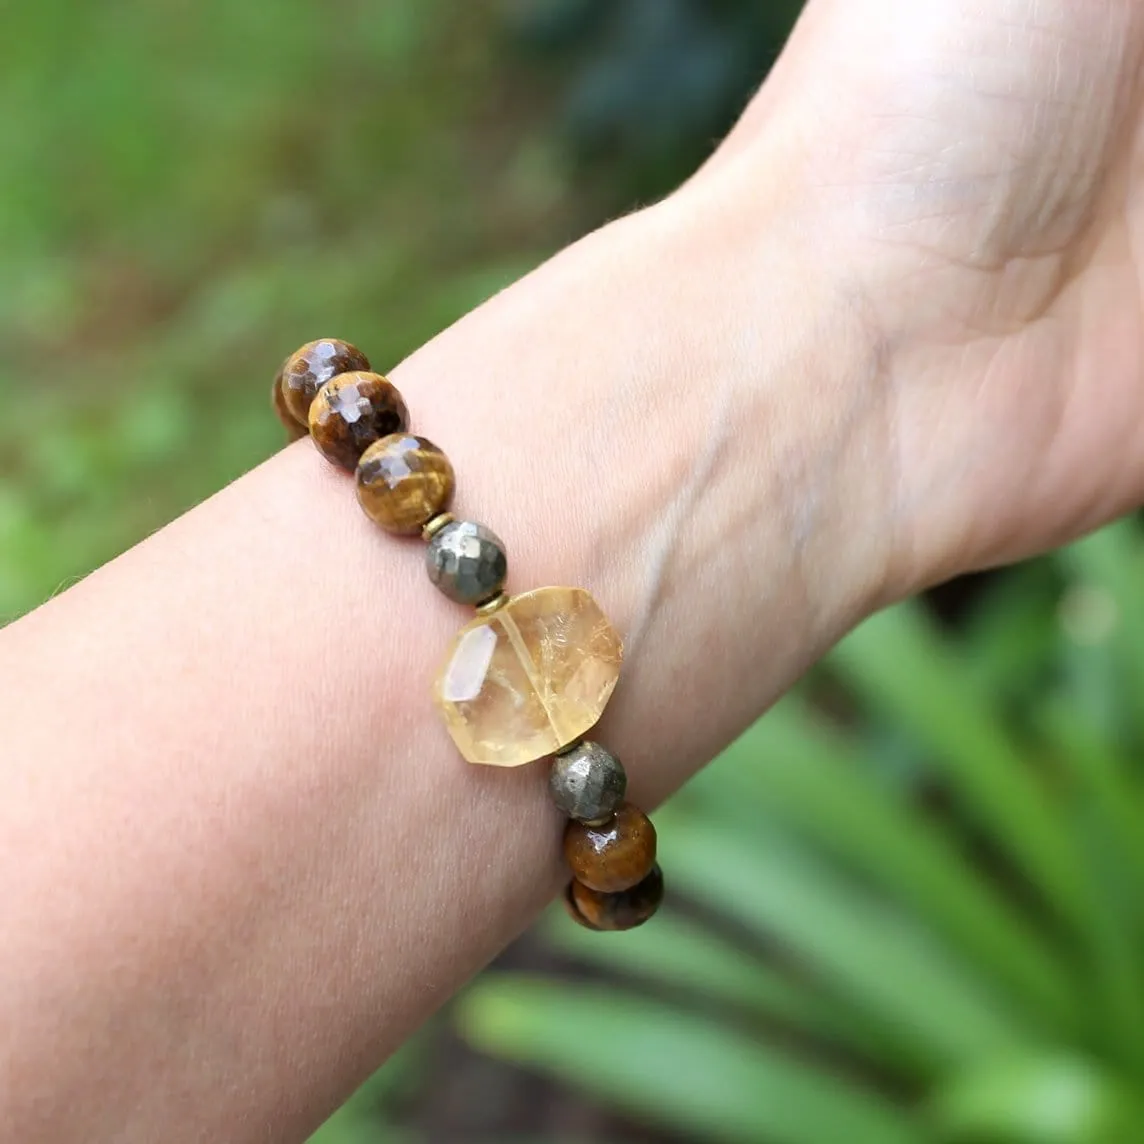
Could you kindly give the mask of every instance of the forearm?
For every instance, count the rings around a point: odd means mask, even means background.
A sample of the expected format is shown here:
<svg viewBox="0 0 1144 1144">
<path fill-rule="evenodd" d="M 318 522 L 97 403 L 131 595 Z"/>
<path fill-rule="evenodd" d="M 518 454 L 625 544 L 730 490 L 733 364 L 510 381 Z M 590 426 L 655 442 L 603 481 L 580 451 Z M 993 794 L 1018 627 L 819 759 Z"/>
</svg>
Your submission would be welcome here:
<svg viewBox="0 0 1144 1144">
<path fill-rule="evenodd" d="M 301 442 L 0 636 L 0 717 L 6 730 L 0 769 L 0 1101 L 11 1134 L 24 1140 L 297 1139 L 446 997 L 528 923 L 560 884 L 559 827 L 539 765 L 508 772 L 464 765 L 429 703 L 429 684 L 448 637 L 465 618 L 425 583 L 418 546 L 381 535 L 356 506 L 351 484 Z M 511 590 L 561 582 L 589 587 L 627 639 L 626 667 L 600 733 L 625 761 L 637 801 L 659 801 L 733 736 L 878 598 L 886 581 L 882 489 L 863 457 L 881 444 L 875 358 L 835 281 L 806 273 L 816 253 L 762 211 L 747 232 L 733 213 L 694 226 L 695 206 L 675 200 L 595 235 L 438 338 L 393 372 L 418 429 L 448 452 L 460 479 L 457 512 L 489 523 L 509 544 Z"/>
</svg>

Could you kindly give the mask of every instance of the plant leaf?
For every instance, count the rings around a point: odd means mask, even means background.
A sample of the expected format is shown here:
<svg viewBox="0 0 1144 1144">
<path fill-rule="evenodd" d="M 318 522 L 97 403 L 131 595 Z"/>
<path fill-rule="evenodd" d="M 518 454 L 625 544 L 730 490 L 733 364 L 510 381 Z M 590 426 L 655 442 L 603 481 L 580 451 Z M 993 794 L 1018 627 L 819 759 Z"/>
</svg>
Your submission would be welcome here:
<svg viewBox="0 0 1144 1144">
<path fill-rule="evenodd" d="M 1090 1013 L 1104 1045 L 1128 1068 L 1144 1079 L 1144 968 L 1140 959 L 1141 905 L 1144 900 L 1144 804 L 1124 762 L 1074 705 L 1056 699 L 1043 704 L 1037 715 L 1055 749 L 1058 764 L 1072 780 L 1078 846 L 1088 887 L 1089 921 L 1081 936 L 1091 962 L 1087 976 Z"/>
<path fill-rule="evenodd" d="M 1053 560 L 1045 557 L 1010 568 L 992 582 L 958 625 L 966 647 L 971 650 L 963 664 L 977 692 L 1007 699 L 1022 699 L 1040 688 L 1044 674 L 1056 651 L 1057 633 L 1053 622 L 1048 622 L 1061 591 L 1060 574 Z"/>
<path fill-rule="evenodd" d="M 716 778 L 727 798 L 726 814 L 743 818 L 765 812 L 778 816 L 852 867 L 863 871 L 974 959 L 980 969 L 996 975 L 1023 998 L 1025 1016 L 1037 1024 L 1059 1029 L 1075 1028 L 1082 1001 L 1044 934 L 1035 932 L 966 861 L 943 832 L 879 783 L 850 742 L 817 721 L 802 701 L 790 695 L 723 753 Z"/>
<path fill-rule="evenodd" d="M 554 913 L 545 933 L 554 945 L 584 962 L 679 989 L 725 1005 L 742 1014 L 781 1021 L 794 1028 L 847 1047 L 866 1057 L 897 1068 L 917 1071 L 912 1058 L 870 1032 L 868 1023 L 770 964 L 698 924 L 665 907 L 657 914 L 653 923 L 625 933 L 618 939 L 604 938 L 569 921 L 562 910 Z"/>
<path fill-rule="evenodd" d="M 670 829 L 675 866 L 674 883 L 697 900 L 708 903 L 800 957 L 837 999 L 845 999 L 870 1022 L 871 1031 L 909 1049 L 920 1063 L 935 1068 L 1026 1041 L 1028 1034 L 1005 1010 L 997 997 L 942 947 L 899 912 L 870 897 L 860 886 L 839 876 L 805 850 L 775 835 L 760 822 L 750 840 L 719 826 L 681 820 Z"/>
<path fill-rule="evenodd" d="M 952 646 L 940 638 L 915 601 L 882 612 L 860 626 L 836 648 L 829 660 L 859 696 L 891 722 L 909 728 L 962 799 L 989 829 L 995 842 L 1021 868 L 1059 915 L 1081 928 L 1087 919 L 1083 885 L 1068 825 L 990 707 L 987 696 L 976 691 Z"/>
<path fill-rule="evenodd" d="M 938 1090 L 931 1104 L 934 1122 L 943 1139 L 953 1141 L 1002 1141 L 1006 1144 L 1124 1144 L 1139 1139 L 1139 1128 L 1144 1119 L 1144 1110 L 1136 1098 L 1089 1061 L 1062 1055 L 988 1059 L 953 1077 Z"/>
<path fill-rule="evenodd" d="M 1096 532 L 1066 549 L 1058 556 L 1062 564 L 1087 587 L 1101 590 L 1113 605 L 1107 638 L 1113 660 L 1100 701 L 1119 724 L 1116 730 L 1131 733 L 1135 744 L 1144 743 L 1144 707 L 1137 700 L 1144 692 L 1144 594 L 1141 590 L 1141 578 L 1144 573 L 1144 547 L 1138 522 L 1131 518 L 1124 518 Z"/>
<path fill-rule="evenodd" d="M 458 1004 L 458 1020 L 464 1036 L 479 1049 L 561 1076 L 628 1112 L 669 1127 L 689 1138 L 732 1144 L 812 1144 L 845 1140 L 850 1144 L 912 1144 L 921 1140 L 914 1120 L 879 1097 L 716 1022 L 614 989 L 552 982 L 519 975 L 501 975 L 480 980 Z"/>
</svg>

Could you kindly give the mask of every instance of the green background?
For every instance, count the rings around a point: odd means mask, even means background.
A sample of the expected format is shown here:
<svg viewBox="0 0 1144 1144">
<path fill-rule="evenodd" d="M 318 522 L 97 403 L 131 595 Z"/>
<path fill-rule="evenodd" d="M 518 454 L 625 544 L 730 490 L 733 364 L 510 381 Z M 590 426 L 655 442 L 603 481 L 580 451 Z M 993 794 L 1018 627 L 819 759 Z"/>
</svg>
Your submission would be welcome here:
<svg viewBox="0 0 1144 1144">
<path fill-rule="evenodd" d="M 373 1141 L 702 1141 L 759 1144 L 894 1144 L 911 1141 L 1125 1144 L 1144 1139 L 1144 802 L 1139 761 L 1144 730 L 1144 538 L 1129 520 L 1058 555 L 897 608 L 866 624 L 657 818 L 671 851 L 672 903 L 653 924 L 625 936 L 597 938 L 554 916 L 523 940 L 320 1131 L 321 1144 Z M 280 2 L 27 0 L 0 4 L 0 536 L 0 622 L 23 613 L 264 458 L 281 442 L 267 403 L 268 380 L 284 351 L 317 331 L 368 344 L 379 362 L 393 362 L 487 295 L 601 220 L 664 193 L 702 158 L 766 71 L 798 5 L 727 0 Z"/>
</svg>

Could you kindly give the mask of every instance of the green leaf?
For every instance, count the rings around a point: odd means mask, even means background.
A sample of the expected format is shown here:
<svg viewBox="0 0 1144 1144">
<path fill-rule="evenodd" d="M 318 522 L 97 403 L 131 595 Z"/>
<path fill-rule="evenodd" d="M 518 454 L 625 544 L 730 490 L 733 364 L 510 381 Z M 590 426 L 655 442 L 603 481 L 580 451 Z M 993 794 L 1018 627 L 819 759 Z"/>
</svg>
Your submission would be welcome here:
<svg viewBox="0 0 1144 1144">
<path fill-rule="evenodd" d="M 1057 700 L 1045 703 L 1038 714 L 1040 725 L 1047 731 L 1061 767 L 1072 781 L 1078 846 L 1087 883 L 1088 923 L 1080 935 L 1090 959 L 1087 992 L 1090 1010 L 1103 1044 L 1138 1076 L 1144 1077 L 1144 966 L 1139 955 L 1144 887 L 1144 804 L 1123 760 L 1073 705 Z"/>
<path fill-rule="evenodd" d="M 832 654 L 830 661 L 859 696 L 884 718 L 911 731 L 964 802 L 990 830 L 996 845 L 1008 854 L 1040 890 L 1044 900 L 1075 925 L 1082 928 L 1086 919 L 1084 888 L 1067 824 L 991 707 L 987 696 L 975 690 L 953 646 L 940 638 L 916 601 L 882 612 L 856 629 Z"/>
<path fill-rule="evenodd" d="M 549 982 L 519 975 L 486 977 L 459 1002 L 458 1019 L 463 1034 L 479 1049 L 559 1076 L 626 1111 L 692 1138 L 731 1144 L 815 1144 L 844 1140 L 851 1144 L 910 1144 L 921 1139 L 912 1118 L 871 1093 L 713 1021 L 614 989 Z"/>
<path fill-rule="evenodd" d="M 364 1116 L 350 1108 L 344 1107 L 332 1115 L 308 1140 L 306 1144 L 418 1144 L 418 1137 L 407 1131 L 387 1125 L 379 1118 Z"/>
<path fill-rule="evenodd" d="M 1115 847 L 1140 901 L 1144 902 L 1144 792 L 1118 749 L 1089 722 L 1079 708 L 1065 697 L 1050 697 L 1041 703 L 1035 713 L 1036 724 L 1049 744 L 1057 765 L 1072 782 L 1071 796 L 1076 803 L 1090 807 Z"/>
<path fill-rule="evenodd" d="M 781 1021 L 794 1028 L 849 1048 L 866 1057 L 906 1071 L 914 1067 L 912 1058 L 870 1032 L 869 1024 L 796 979 L 700 925 L 666 908 L 657 913 L 654 922 L 610 940 L 573 923 L 561 911 L 555 911 L 546 933 L 553 945 L 585 962 L 646 981 L 657 982 L 724 1005 L 740 1014 Z"/>
<path fill-rule="evenodd" d="M 943 1139 L 954 1141 L 984 1141 L 1008 1144 L 1126 1144 L 1139 1139 L 1144 1112 L 1138 1099 L 1091 1062 L 1063 1055 L 987 1059 L 948 1080 L 936 1093 L 932 1103 L 933 1122 Z"/>
<path fill-rule="evenodd" d="M 963 665 L 977 692 L 1005 698 L 1022 698 L 1039 688 L 1056 651 L 1057 633 L 1051 618 L 1061 590 L 1060 575 L 1051 559 L 1041 558 L 1010 568 L 991 582 L 966 616 L 959 620 L 958 627 L 967 651 Z"/>
<path fill-rule="evenodd" d="M 774 814 L 847 864 L 875 878 L 880 886 L 916 911 L 918 917 L 974 958 L 981 970 L 1000 979 L 1021 996 L 1027 1018 L 1056 1029 L 1076 1027 L 1080 1002 L 1065 968 L 1046 941 L 969 864 L 941 828 L 880 784 L 851 742 L 825 726 L 800 699 L 789 695 L 723 754 L 714 777 L 728 799 L 724 813 L 747 820 L 760 813 Z"/>
<path fill-rule="evenodd" d="M 1074 616 L 1074 622 L 1066 625 L 1075 639 L 1080 635 L 1082 643 L 1109 643 L 1114 671 L 1108 676 L 1112 686 L 1104 689 L 1103 699 L 1112 714 L 1121 721 L 1121 730 L 1132 732 L 1135 744 L 1144 743 L 1144 707 L 1139 700 L 1144 694 L 1144 557 L 1144 546 L 1138 522 L 1132 518 L 1125 518 L 1102 529 L 1063 551 L 1058 559 L 1081 581 L 1077 587 L 1092 599 L 1087 610 L 1093 621 L 1086 625 Z"/>
<path fill-rule="evenodd" d="M 1000 999 L 944 948 L 897 910 L 871 897 L 856 883 L 838 875 L 807 851 L 777 836 L 760 821 L 751 840 L 717 825 L 682 820 L 665 827 L 673 852 L 673 883 L 695 899 L 718 908 L 770 941 L 777 941 L 800 958 L 837 1000 L 845 999 L 870 1022 L 871 1032 L 911 1051 L 919 1065 L 935 1068 L 1026 1041 L 1028 1033 L 1005 1009 Z"/>
</svg>

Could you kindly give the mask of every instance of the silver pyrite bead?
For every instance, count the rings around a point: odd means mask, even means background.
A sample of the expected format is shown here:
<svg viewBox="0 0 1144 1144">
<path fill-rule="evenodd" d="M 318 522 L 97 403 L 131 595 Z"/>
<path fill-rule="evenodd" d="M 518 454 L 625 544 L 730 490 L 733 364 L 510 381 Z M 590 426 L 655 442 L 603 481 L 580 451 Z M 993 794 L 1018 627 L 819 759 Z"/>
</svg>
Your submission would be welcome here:
<svg viewBox="0 0 1144 1144">
<path fill-rule="evenodd" d="M 553 758 L 549 779 L 550 791 L 555 804 L 569 817 L 582 821 L 605 819 L 613 813 L 623 801 L 626 790 L 626 774 L 619 760 L 599 744 L 584 740 Z"/>
<path fill-rule="evenodd" d="M 459 603 L 477 605 L 497 595 L 503 586 L 507 573 L 507 558 L 503 542 L 487 527 L 472 521 L 451 521 L 435 532 L 428 544 L 426 552 L 426 566 L 429 578 L 447 597 Z"/>
</svg>

